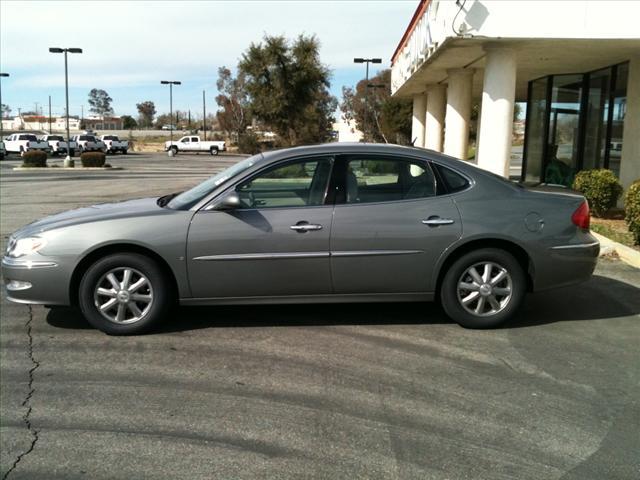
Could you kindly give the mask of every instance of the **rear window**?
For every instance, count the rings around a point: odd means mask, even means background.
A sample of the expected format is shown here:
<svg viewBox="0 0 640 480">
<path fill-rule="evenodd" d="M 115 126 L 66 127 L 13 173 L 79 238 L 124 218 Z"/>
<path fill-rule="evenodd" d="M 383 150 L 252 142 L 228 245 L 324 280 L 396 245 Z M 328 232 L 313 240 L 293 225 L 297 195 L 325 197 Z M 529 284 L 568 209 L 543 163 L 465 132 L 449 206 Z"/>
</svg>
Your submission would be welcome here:
<svg viewBox="0 0 640 480">
<path fill-rule="evenodd" d="M 48 140 L 51 141 L 64 141 L 64 140 L 62 136 L 48 136 Z"/>
<path fill-rule="evenodd" d="M 117 136 L 103 136 L 104 140 L 118 141 L 119 140 Z"/>
<path fill-rule="evenodd" d="M 95 138 L 93 136 L 83 135 L 79 137 L 79 140 L 86 141 L 95 141 Z"/>
<path fill-rule="evenodd" d="M 449 193 L 455 193 L 464 190 L 468 187 L 470 183 L 466 178 L 454 171 L 450 169 L 434 163 L 442 180 L 445 184 Z"/>
<path fill-rule="evenodd" d="M 20 140 L 37 141 L 37 137 L 34 135 L 20 135 L 19 141 Z"/>
</svg>

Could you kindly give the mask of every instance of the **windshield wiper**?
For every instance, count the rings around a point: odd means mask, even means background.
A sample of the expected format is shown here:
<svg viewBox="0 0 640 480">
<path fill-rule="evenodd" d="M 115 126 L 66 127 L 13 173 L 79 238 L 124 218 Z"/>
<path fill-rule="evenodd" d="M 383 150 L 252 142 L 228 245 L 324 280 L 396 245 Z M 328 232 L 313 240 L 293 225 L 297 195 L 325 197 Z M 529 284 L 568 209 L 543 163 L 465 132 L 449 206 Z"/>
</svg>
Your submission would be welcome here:
<svg viewBox="0 0 640 480">
<path fill-rule="evenodd" d="M 183 192 L 176 192 L 174 193 L 169 194 L 159 197 L 157 200 L 157 205 L 161 207 L 163 207 L 167 205 L 171 200 Z"/>
</svg>

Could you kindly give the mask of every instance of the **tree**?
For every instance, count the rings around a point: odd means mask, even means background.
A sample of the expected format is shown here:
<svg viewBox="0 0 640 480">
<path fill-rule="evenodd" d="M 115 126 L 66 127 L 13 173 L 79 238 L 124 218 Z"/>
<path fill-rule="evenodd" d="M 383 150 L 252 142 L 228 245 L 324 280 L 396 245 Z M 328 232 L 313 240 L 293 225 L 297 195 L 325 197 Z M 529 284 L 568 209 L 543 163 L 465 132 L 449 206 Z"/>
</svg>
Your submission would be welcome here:
<svg viewBox="0 0 640 480">
<path fill-rule="evenodd" d="M 216 116 L 221 129 L 237 139 L 243 134 L 250 122 L 249 107 L 249 101 L 245 83 L 245 74 L 239 73 L 237 77 L 233 78 L 230 70 L 224 66 L 219 68 L 218 75 L 217 86 L 219 93 L 215 100 L 219 107 Z"/>
<path fill-rule="evenodd" d="M 8 106 L 10 105 L 2 104 L 0 106 L 0 118 L 8 118 L 11 112 L 11 108 Z"/>
<path fill-rule="evenodd" d="M 249 99 L 249 110 L 254 117 L 275 131 L 286 145 L 323 142 L 331 138 L 332 113 L 337 104 L 335 98 L 329 94 L 330 80 L 330 70 L 319 61 L 319 43 L 315 36 L 306 37 L 301 34 L 295 41 L 290 42 L 282 36 L 265 36 L 262 43 L 253 44 L 243 53 L 238 66 L 239 75 L 245 75 L 245 86 Z"/>
<path fill-rule="evenodd" d="M 138 124 L 137 123 L 136 121 L 132 116 L 128 115 L 124 115 L 121 117 L 123 124 L 123 128 L 128 130 L 136 128 Z"/>
<path fill-rule="evenodd" d="M 148 128 L 152 126 L 154 117 L 156 114 L 156 110 L 154 102 L 150 101 L 144 101 L 136 105 L 139 115 L 139 122 L 140 126 L 144 128 Z"/>
<path fill-rule="evenodd" d="M 355 120 L 358 129 L 363 131 L 363 141 L 401 143 L 399 144 L 410 143 L 411 129 L 412 104 L 411 100 L 398 99 L 391 97 L 390 87 L 391 79 L 391 71 L 387 69 L 378 73 L 368 81 L 364 79 L 357 83 L 355 90 L 351 87 L 342 87 L 343 99 L 340 107 L 346 120 Z M 382 85 L 383 87 L 371 87 L 367 85 Z"/>
<path fill-rule="evenodd" d="M 111 106 L 112 99 L 105 90 L 97 89 L 93 88 L 89 93 L 88 98 L 88 102 L 90 106 L 90 111 L 99 115 L 103 117 L 108 114 L 113 114 L 113 109 Z"/>
</svg>

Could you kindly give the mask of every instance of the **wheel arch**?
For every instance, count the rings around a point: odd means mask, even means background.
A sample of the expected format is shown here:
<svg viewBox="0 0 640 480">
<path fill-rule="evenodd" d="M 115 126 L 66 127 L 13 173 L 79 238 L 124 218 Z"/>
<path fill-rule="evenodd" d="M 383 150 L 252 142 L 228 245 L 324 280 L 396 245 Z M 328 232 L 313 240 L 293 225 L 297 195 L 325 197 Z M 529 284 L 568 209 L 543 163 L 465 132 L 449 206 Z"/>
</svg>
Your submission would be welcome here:
<svg viewBox="0 0 640 480">
<path fill-rule="evenodd" d="M 436 299 L 440 293 L 440 289 L 444 276 L 452 264 L 460 257 L 468 252 L 484 248 L 495 248 L 503 250 L 513 255 L 521 266 L 527 280 L 527 291 L 533 291 L 533 284 L 534 265 L 531 257 L 523 247 L 512 241 L 506 239 L 496 238 L 482 238 L 472 240 L 454 247 L 446 256 L 439 267 L 436 280 Z"/>
<path fill-rule="evenodd" d="M 173 288 L 173 292 L 178 292 L 178 285 L 176 277 L 173 271 L 167 262 L 158 254 L 151 249 L 140 245 L 128 243 L 116 243 L 102 246 L 87 253 L 76 266 L 72 274 L 69 289 L 69 298 L 71 305 L 77 306 L 80 282 L 84 274 L 91 265 L 101 258 L 111 254 L 128 253 L 135 253 L 146 256 L 157 262 L 160 267 Z"/>
</svg>

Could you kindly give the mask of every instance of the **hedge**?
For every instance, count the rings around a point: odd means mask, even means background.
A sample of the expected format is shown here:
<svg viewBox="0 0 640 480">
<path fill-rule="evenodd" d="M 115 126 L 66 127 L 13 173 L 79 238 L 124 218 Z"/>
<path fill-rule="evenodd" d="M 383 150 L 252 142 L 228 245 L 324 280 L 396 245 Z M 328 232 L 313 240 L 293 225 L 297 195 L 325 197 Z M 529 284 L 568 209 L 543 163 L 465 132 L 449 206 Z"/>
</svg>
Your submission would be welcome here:
<svg viewBox="0 0 640 480">
<path fill-rule="evenodd" d="M 31 150 L 24 153 L 22 157 L 23 161 L 22 167 L 30 168 L 37 167 L 47 167 L 47 153 L 43 151 L 39 150 Z"/>
<path fill-rule="evenodd" d="M 106 155 L 102 152 L 85 152 L 81 154 L 80 159 L 83 167 L 104 167 L 106 159 Z"/>
<path fill-rule="evenodd" d="M 628 189 L 625 195 L 625 219 L 628 225 L 629 231 L 633 234 L 635 243 L 636 245 L 640 245 L 640 179 L 637 179 Z"/>
<path fill-rule="evenodd" d="M 611 208 L 615 206 L 622 193 L 622 187 L 614 173 L 610 170 L 606 169 L 596 169 L 592 170 L 584 170 L 577 173 L 573 183 L 573 189 L 578 191 L 584 195 L 588 201 L 592 213 L 597 217 L 601 217 Z"/>
</svg>

